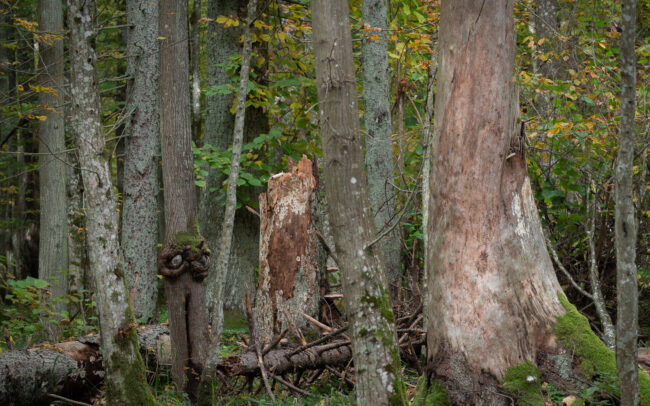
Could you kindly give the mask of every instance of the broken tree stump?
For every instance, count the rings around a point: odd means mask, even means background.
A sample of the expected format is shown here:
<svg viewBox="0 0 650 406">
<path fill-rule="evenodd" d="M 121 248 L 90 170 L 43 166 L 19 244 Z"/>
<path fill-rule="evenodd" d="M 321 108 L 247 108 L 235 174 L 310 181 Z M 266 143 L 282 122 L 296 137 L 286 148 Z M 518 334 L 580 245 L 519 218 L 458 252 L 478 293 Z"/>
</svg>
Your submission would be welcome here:
<svg viewBox="0 0 650 406">
<path fill-rule="evenodd" d="M 317 317 L 319 302 L 319 268 L 324 266 L 324 257 L 320 253 L 320 248 L 313 224 L 312 215 L 312 196 L 318 184 L 312 169 L 312 162 L 304 156 L 294 167 L 292 160 L 289 164 L 289 171 L 274 175 L 269 179 L 267 193 L 260 194 L 260 238 L 258 282 L 255 300 L 255 312 L 256 330 L 253 342 L 263 347 L 270 342 L 285 329 L 292 331 L 299 331 L 309 323 L 300 312 Z"/>
</svg>

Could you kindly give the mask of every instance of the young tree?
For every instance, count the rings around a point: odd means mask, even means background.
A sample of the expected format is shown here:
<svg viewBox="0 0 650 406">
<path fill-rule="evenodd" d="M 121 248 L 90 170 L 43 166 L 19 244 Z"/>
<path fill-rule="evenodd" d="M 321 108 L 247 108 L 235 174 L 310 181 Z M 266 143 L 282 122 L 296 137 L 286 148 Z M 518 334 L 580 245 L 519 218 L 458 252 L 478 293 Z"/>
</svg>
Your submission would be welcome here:
<svg viewBox="0 0 650 406">
<path fill-rule="evenodd" d="M 348 2 L 344 0 L 312 0 L 313 31 L 317 89 L 320 108 L 320 124 L 322 141 L 325 182 L 331 226 L 335 240 L 336 251 L 343 278 L 343 292 L 352 333 L 352 343 L 355 368 L 357 398 L 360 405 L 401 404 L 403 387 L 400 378 L 400 360 L 395 338 L 394 319 L 379 247 L 370 245 L 376 234 L 368 196 L 358 115 L 356 86 L 352 54 L 352 45 L 348 11 Z"/>
<path fill-rule="evenodd" d="M 126 111 L 130 115 L 125 142 L 124 181 L 121 239 L 126 263 L 127 287 L 132 293 L 135 317 L 151 320 L 156 310 L 156 302 L 158 293 L 157 274 L 158 213 L 159 207 L 158 193 L 160 188 L 158 174 L 158 155 L 160 150 L 159 101 L 159 81 L 160 63 L 158 32 L 158 3 L 135 0 L 127 0 L 127 74 L 131 79 L 129 83 Z"/>
<path fill-rule="evenodd" d="M 518 96 L 513 81 L 515 44 L 512 2 L 496 0 L 483 3 L 465 0 L 461 1 L 443 1 L 440 20 L 440 59 L 435 111 L 435 133 L 432 143 L 429 217 L 426 261 L 428 294 L 426 298 L 428 367 L 446 385 L 452 403 L 479 404 L 499 404 L 504 401 L 496 392 L 508 369 L 529 360 L 534 362 L 539 351 L 554 351 L 556 342 L 553 329 L 557 320 L 565 311 L 557 296 L 561 290 L 547 252 L 527 173 L 524 136 L 517 121 L 519 112 Z"/>
<path fill-rule="evenodd" d="M 219 302 L 227 309 L 238 309 L 245 312 L 244 296 L 246 292 L 252 292 L 255 288 L 255 272 L 258 262 L 259 220 L 244 208 L 236 212 L 233 233 L 233 242 L 227 270 L 217 270 L 215 261 L 213 261 L 206 283 L 206 299 L 209 309 L 216 308 L 213 304 Z M 245 17 L 247 0 L 228 0 L 224 1 L 208 0 L 207 16 L 210 20 L 208 24 L 206 55 L 206 87 L 210 89 L 216 86 L 232 84 L 232 76 L 228 73 L 226 65 L 231 64 L 231 56 L 243 53 L 239 38 L 243 35 L 242 25 L 225 27 L 215 21 L 219 15 L 237 17 L 242 21 Z M 221 251 L 222 245 L 219 241 L 224 218 L 223 191 L 222 186 L 227 177 L 214 169 L 210 169 L 200 196 L 199 221 L 204 236 L 209 246 L 215 247 L 215 256 Z M 231 112 L 235 95 L 208 91 L 206 95 L 206 109 L 204 143 L 226 151 L 231 144 L 235 121 L 235 116 Z M 244 143 L 268 131 L 268 119 L 261 109 L 248 106 L 244 128 Z M 262 190 L 249 193 L 255 196 Z M 219 291 L 223 293 L 217 298 Z"/>
<path fill-rule="evenodd" d="M 105 144 L 100 117 L 100 102 L 96 68 L 96 55 L 92 45 L 96 32 L 94 22 L 95 1 L 81 0 L 67 0 L 68 26 L 70 30 L 72 118 L 77 144 L 86 200 L 86 223 L 88 230 L 88 251 L 95 288 L 95 298 L 99 315 L 102 354 L 105 371 L 106 393 L 110 403 L 124 403 L 130 405 L 154 405 L 155 401 L 149 390 L 146 379 L 144 365 L 140 356 L 134 317 L 128 303 L 124 274 L 124 268 L 118 242 L 116 204 L 108 165 L 103 155 Z"/>
<path fill-rule="evenodd" d="M 634 406 L 639 404 L 639 391 L 637 357 L 638 317 L 638 295 L 636 259 L 637 227 L 633 197 L 633 174 L 635 131 L 636 95 L 636 59 L 635 54 L 636 0 L 623 0 L 622 5 L 622 16 L 621 57 L 620 66 L 622 87 L 621 102 L 621 125 L 616 165 L 615 210 L 616 253 L 617 263 L 617 295 L 618 301 L 616 335 L 616 350 L 618 375 L 620 382 L 621 406 Z"/>
<path fill-rule="evenodd" d="M 40 122 L 38 132 L 39 148 L 40 230 L 39 261 L 39 278 L 50 281 L 52 311 L 60 311 L 65 309 L 65 303 L 59 299 L 64 298 L 67 292 L 68 252 L 68 243 L 67 212 L 65 135 L 63 107 L 64 103 L 64 78 L 63 9 L 61 0 L 39 0 L 38 7 L 39 29 L 46 34 L 45 40 L 39 45 L 42 47 L 39 60 L 39 69 L 40 85 L 55 90 L 51 92 L 39 92 L 39 100 L 47 120 Z M 47 323 L 47 330 L 51 339 L 57 338 L 61 328 L 51 323 Z"/>
<path fill-rule="evenodd" d="M 362 48 L 363 66 L 363 86 L 364 120 L 366 133 L 365 142 L 366 147 L 365 162 L 367 171 L 368 193 L 373 213 L 376 228 L 380 233 L 396 220 L 397 209 L 393 183 L 394 175 L 391 127 L 390 97 L 388 75 L 387 0 L 364 0 L 362 4 L 362 17 L 364 28 Z M 400 279 L 401 274 L 399 229 L 395 228 L 380 243 L 385 268 L 392 295 Z"/>
<path fill-rule="evenodd" d="M 187 1 L 163 0 L 159 2 L 159 35 L 163 38 L 160 45 L 160 62 L 161 66 L 160 83 L 162 150 L 166 233 L 164 246 L 158 257 L 159 272 L 165 277 L 172 345 L 174 355 L 172 374 L 175 384 L 190 395 L 190 399 L 195 400 L 208 349 L 209 337 L 203 280 L 207 274 L 209 253 L 198 228 L 198 211 L 193 169 L 192 139 L 190 113 L 189 64 L 187 18 Z"/>
</svg>

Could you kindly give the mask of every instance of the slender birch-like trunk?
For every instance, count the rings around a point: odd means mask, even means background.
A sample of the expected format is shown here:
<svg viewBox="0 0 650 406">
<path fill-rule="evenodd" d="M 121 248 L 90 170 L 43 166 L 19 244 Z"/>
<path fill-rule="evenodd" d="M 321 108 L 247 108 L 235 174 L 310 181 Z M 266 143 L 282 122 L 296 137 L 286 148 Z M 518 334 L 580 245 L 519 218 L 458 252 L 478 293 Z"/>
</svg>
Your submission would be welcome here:
<svg viewBox="0 0 650 406">
<path fill-rule="evenodd" d="M 617 270 L 617 295 L 618 301 L 616 335 L 616 348 L 618 376 L 620 381 L 621 406 L 635 406 L 639 404 L 639 391 L 637 358 L 638 322 L 638 290 L 636 256 L 637 224 L 635 219 L 633 172 L 635 133 L 636 89 L 636 59 L 635 52 L 636 0 L 622 0 L 622 14 L 621 59 L 620 64 L 622 91 L 621 98 L 621 120 L 618 153 L 616 164 L 615 197 L 615 223 Z"/>
<path fill-rule="evenodd" d="M 88 251 L 94 282 L 101 337 L 101 349 L 105 371 L 106 394 L 111 404 L 124 403 L 130 405 L 154 405 L 155 401 L 147 385 L 144 365 L 140 356 L 133 314 L 129 306 L 125 283 L 124 267 L 118 242 L 118 236 L 116 203 L 108 165 L 103 155 L 105 142 L 100 119 L 100 102 L 96 68 L 96 55 L 91 42 L 95 36 L 94 18 L 95 2 L 88 0 L 67 0 L 67 8 L 71 50 L 71 70 L 72 120 L 77 142 L 86 200 L 86 223 L 88 230 Z"/>
</svg>

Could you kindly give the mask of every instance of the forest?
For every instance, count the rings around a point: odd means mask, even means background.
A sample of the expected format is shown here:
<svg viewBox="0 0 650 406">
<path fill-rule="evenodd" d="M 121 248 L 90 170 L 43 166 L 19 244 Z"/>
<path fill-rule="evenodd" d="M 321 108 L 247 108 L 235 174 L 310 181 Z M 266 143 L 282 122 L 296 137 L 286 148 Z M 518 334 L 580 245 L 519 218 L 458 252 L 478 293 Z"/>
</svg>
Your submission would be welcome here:
<svg viewBox="0 0 650 406">
<path fill-rule="evenodd" d="M 357 405 L 361 406 L 520 405 L 650 405 L 650 9 L 648 0 L 0 0 L 0 405 Z"/>
</svg>

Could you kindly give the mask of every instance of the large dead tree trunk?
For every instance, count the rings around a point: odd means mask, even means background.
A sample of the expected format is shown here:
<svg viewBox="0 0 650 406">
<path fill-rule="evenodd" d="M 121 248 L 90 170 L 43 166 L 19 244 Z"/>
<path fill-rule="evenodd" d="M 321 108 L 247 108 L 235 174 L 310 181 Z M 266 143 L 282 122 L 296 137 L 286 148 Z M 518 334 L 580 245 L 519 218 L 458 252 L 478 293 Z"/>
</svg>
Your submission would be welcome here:
<svg viewBox="0 0 650 406">
<path fill-rule="evenodd" d="M 553 328 L 557 318 L 565 312 L 558 298 L 560 288 L 547 252 L 527 173 L 523 137 L 517 124 L 518 102 L 513 82 L 514 48 L 513 3 L 500 0 L 484 2 L 464 1 L 443 1 L 440 22 L 440 62 L 435 113 L 435 132 L 432 149 L 427 261 L 427 285 L 430 290 L 426 301 L 428 364 L 430 371 L 447 386 L 452 404 L 501 404 L 506 399 L 496 393 L 507 369 L 529 360 L 534 362 L 539 351 L 554 351 L 556 344 Z"/>
<path fill-rule="evenodd" d="M 282 329 L 291 327 L 299 329 L 306 325 L 307 321 L 301 314 L 301 311 L 311 316 L 317 315 L 319 300 L 319 244 L 311 218 L 311 198 L 316 186 L 316 180 L 312 173 L 312 162 L 304 156 L 295 169 L 291 168 L 289 172 L 276 174 L 269 179 L 267 193 L 260 194 L 260 245 L 258 279 L 255 307 L 255 333 L 254 342 L 258 345 L 268 344 Z"/>
</svg>

